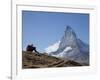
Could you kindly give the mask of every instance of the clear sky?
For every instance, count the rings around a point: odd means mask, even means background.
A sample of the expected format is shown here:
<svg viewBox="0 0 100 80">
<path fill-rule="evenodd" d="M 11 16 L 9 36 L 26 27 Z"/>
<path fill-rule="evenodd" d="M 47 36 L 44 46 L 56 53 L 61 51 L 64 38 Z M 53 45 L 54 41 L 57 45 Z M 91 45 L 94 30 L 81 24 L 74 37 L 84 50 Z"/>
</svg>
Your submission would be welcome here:
<svg viewBox="0 0 100 80">
<path fill-rule="evenodd" d="M 22 36 L 23 50 L 25 50 L 26 46 L 31 43 L 32 43 L 36 46 L 38 51 L 43 52 L 44 50 L 44 49 L 53 44 L 61 39 L 64 33 L 65 29 L 65 28 L 67 25 L 71 26 L 73 30 L 74 30 L 78 38 L 85 42 L 85 43 L 89 43 L 89 14 L 75 13 L 69 13 L 53 12 L 43 12 L 27 11 L 22 11 L 22 28 L 23 26 Z"/>
</svg>

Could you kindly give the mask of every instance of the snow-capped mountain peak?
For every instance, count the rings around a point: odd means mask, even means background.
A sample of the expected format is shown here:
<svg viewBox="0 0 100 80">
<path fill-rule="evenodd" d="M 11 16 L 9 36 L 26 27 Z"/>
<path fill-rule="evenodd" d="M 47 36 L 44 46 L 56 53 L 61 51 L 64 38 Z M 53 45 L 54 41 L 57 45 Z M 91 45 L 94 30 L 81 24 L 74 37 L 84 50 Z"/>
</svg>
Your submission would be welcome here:
<svg viewBox="0 0 100 80">
<path fill-rule="evenodd" d="M 66 59 L 73 60 L 77 62 L 89 65 L 89 45 L 85 43 L 81 40 L 77 38 L 75 31 L 69 26 L 66 27 L 63 37 L 60 39 L 60 41 L 49 47 L 45 49 L 47 53 L 48 53 L 52 56 L 60 57 Z M 53 50 L 55 47 L 56 44 L 56 48 L 57 49 Z"/>
</svg>

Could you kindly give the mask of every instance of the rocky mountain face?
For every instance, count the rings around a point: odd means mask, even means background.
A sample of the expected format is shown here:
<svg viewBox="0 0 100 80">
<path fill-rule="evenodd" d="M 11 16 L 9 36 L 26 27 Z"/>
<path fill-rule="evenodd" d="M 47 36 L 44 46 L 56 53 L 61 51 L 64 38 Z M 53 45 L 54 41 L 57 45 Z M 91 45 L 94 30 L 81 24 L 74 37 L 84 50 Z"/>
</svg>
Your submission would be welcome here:
<svg viewBox="0 0 100 80">
<path fill-rule="evenodd" d="M 86 65 L 89 65 L 89 45 L 85 43 L 81 40 L 77 38 L 76 34 L 73 29 L 69 26 L 67 26 L 65 30 L 64 34 L 60 41 L 59 41 L 53 45 L 52 45 L 45 49 L 45 50 L 47 53 L 49 49 L 49 53 L 48 54 L 52 56 L 59 57 L 65 59 L 72 60 L 79 63 Z M 56 44 L 56 49 L 54 50 L 52 50 L 52 47 L 53 49 Z"/>
</svg>

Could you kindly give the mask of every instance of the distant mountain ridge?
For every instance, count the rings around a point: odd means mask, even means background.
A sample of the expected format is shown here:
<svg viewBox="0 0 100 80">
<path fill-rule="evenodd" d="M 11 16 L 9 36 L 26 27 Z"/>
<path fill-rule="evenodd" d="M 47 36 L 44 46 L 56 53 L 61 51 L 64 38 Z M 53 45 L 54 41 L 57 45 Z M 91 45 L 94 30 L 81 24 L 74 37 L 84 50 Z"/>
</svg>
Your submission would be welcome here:
<svg viewBox="0 0 100 80">
<path fill-rule="evenodd" d="M 56 44 L 58 44 L 56 45 L 56 49 L 55 50 L 51 50 L 50 52 L 50 49 L 54 48 L 55 43 L 54 45 L 52 45 L 44 50 L 47 52 L 49 52 L 49 55 L 57 57 L 60 57 L 66 59 L 75 61 L 86 65 L 89 65 L 89 45 L 85 43 L 81 40 L 77 38 L 76 34 L 73 29 L 69 26 L 67 26 L 65 30 L 64 34 L 60 41 L 59 40 Z"/>
</svg>

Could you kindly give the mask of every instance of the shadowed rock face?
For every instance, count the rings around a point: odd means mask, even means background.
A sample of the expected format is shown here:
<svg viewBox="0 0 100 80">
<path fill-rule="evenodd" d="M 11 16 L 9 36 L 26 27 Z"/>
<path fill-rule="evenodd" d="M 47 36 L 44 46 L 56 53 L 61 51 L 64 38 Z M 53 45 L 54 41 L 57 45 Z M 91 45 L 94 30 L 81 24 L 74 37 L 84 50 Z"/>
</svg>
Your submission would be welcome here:
<svg viewBox="0 0 100 80">
<path fill-rule="evenodd" d="M 78 66 L 82 66 L 82 65 L 76 62 L 70 60 L 66 60 L 58 58 L 51 56 L 48 55 L 44 53 L 45 54 L 41 53 L 43 54 L 39 53 L 37 54 L 36 52 L 32 52 L 22 51 L 22 67 L 23 69 L 30 68 L 43 68 L 56 67 L 71 67 Z"/>
</svg>

